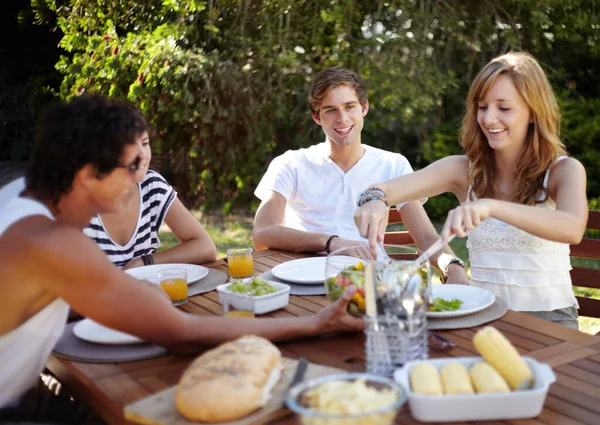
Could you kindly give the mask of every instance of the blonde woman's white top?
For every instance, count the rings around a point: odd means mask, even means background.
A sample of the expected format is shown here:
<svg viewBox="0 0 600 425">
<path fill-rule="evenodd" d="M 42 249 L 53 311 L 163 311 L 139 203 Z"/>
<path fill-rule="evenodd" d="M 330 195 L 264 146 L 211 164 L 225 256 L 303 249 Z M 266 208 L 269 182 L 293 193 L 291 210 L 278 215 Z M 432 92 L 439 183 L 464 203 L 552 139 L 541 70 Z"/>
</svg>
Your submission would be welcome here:
<svg viewBox="0 0 600 425">
<path fill-rule="evenodd" d="M 491 291 L 497 296 L 507 301 L 509 308 L 518 311 L 547 311 L 574 306 L 579 307 L 573 292 L 570 274 L 570 250 L 568 244 L 551 241 L 536 236 L 489 216 L 474 229 L 468 232 L 467 246 L 471 265 L 471 284 Z M 537 204 L 537 208 L 555 210 L 556 203 L 548 196 L 546 200 Z M 543 182 L 543 191 L 540 201 L 546 196 L 549 173 L 549 168 Z M 478 199 L 469 186 L 467 202 Z M 566 157 L 559 157 L 557 162 Z"/>
<path fill-rule="evenodd" d="M 0 408 L 7 406 L 13 402 L 35 383 L 47 360 L 50 353 L 64 329 L 66 323 L 69 306 L 61 299 L 57 299 L 37 313 L 20 326 L 8 333 L 0 336 Z M 36 215 L 42 215 L 54 220 L 53 215 L 45 206 L 38 202 L 28 199 L 15 196 L 0 207 L 0 237 L 8 227 L 26 217 Z M 21 282 L 14 282 L 15 286 Z"/>
</svg>

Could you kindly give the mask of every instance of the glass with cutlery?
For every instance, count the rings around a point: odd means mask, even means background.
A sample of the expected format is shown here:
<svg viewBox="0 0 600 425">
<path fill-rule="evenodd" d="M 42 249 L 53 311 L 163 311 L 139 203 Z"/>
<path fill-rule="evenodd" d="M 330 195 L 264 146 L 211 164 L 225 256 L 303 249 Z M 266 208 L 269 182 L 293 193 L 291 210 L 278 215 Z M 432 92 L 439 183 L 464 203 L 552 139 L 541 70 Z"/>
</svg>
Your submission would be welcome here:
<svg viewBox="0 0 600 425">
<path fill-rule="evenodd" d="M 411 360 L 426 358 L 428 354 L 427 315 L 429 296 L 431 292 L 431 273 L 429 261 L 419 264 L 413 260 L 418 256 L 415 247 L 392 245 L 383 245 L 379 247 L 377 260 L 356 258 L 356 253 L 364 252 L 359 246 L 335 251 L 328 255 L 326 265 L 326 288 L 329 298 L 333 300 L 337 300 L 348 286 L 355 285 L 357 289 L 349 304 L 348 311 L 352 314 L 365 316 L 366 347 L 365 348 L 367 372 L 390 376 L 396 368 Z M 372 282 L 373 290 L 369 292 L 369 282 Z M 369 309 L 369 297 L 374 298 Z"/>
</svg>

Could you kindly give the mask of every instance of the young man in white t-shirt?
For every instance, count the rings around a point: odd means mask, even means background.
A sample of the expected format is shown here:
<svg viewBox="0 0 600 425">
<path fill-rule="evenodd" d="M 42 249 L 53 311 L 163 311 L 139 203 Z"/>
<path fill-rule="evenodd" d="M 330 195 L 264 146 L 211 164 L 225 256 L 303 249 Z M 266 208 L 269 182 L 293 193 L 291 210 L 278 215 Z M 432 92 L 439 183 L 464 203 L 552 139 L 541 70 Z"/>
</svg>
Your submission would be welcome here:
<svg viewBox="0 0 600 425">
<path fill-rule="evenodd" d="M 334 67 L 317 73 L 310 90 L 309 97 L 313 120 L 322 127 L 326 137 L 325 142 L 302 149 L 287 152 L 273 160 L 254 193 L 262 202 L 256 214 L 252 241 L 257 249 L 273 248 L 290 251 L 315 252 L 331 252 L 348 247 L 357 257 L 372 258 L 372 254 L 359 233 L 353 219 L 358 195 L 370 185 L 412 172 L 412 167 L 404 156 L 362 144 L 361 135 L 365 117 L 369 109 L 366 87 L 358 75 L 350 70 Z M 420 249 L 425 249 L 438 239 L 438 235 L 419 201 L 397 205 L 404 223 Z M 438 267 L 447 274 L 449 281 L 453 283 L 467 283 L 466 273 L 462 262 L 447 247 L 443 262 L 439 262 Z"/>
</svg>

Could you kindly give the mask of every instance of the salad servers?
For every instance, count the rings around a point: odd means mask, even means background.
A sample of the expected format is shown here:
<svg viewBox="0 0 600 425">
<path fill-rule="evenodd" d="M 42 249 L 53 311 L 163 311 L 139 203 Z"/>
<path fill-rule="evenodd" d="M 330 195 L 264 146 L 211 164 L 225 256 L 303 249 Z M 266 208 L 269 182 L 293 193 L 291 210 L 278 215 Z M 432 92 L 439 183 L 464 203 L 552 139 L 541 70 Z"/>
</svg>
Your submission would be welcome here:
<svg viewBox="0 0 600 425">
<path fill-rule="evenodd" d="M 456 234 L 451 234 L 446 242 L 441 237 L 435 242 L 416 259 L 414 263 L 420 264 L 426 261 L 434 254 L 441 249 L 456 237 Z"/>
</svg>

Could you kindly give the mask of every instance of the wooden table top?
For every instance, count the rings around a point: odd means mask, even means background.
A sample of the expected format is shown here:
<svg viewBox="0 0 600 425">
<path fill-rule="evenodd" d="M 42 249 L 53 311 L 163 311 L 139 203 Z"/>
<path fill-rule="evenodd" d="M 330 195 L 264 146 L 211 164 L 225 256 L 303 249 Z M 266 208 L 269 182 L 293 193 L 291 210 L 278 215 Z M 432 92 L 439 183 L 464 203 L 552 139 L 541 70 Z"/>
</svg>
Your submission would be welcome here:
<svg viewBox="0 0 600 425">
<path fill-rule="evenodd" d="M 483 424 L 540 425 L 545 424 L 575 425 L 579 424 L 600 425 L 600 337 L 578 332 L 563 326 L 509 310 L 503 318 L 492 323 L 515 345 L 519 352 L 549 364 L 557 375 L 557 381 L 551 386 L 541 415 L 534 419 L 522 420 L 477 422 Z M 109 424 L 130 424 L 124 418 L 122 409 L 129 404 L 175 385 L 183 371 L 193 358 L 171 355 L 144 361 L 117 363 L 87 363 L 71 361 L 52 355 L 47 363 L 47 368 L 76 395 L 84 400 Z M 276 344 L 285 356 L 295 358 L 304 355 L 312 362 L 354 371 L 364 371 L 364 334 L 346 334 Z M 288 306 L 266 316 L 278 317 L 311 315 L 330 303 L 325 296 L 291 296 Z M 430 351 L 430 357 L 453 357 L 478 355 L 471 341 L 477 328 L 464 329 L 438 332 L 456 343 L 456 348 L 443 352 Z M 222 311 L 216 290 L 193 298 L 181 308 L 199 316 L 222 315 Z M 281 263 L 310 255 L 268 250 L 255 252 L 255 274 L 260 274 Z M 410 415 L 407 404 L 397 416 L 396 424 L 419 424 Z M 225 260 L 220 260 L 207 266 L 228 272 Z M 277 423 L 296 423 L 295 417 L 291 414 Z"/>
</svg>

